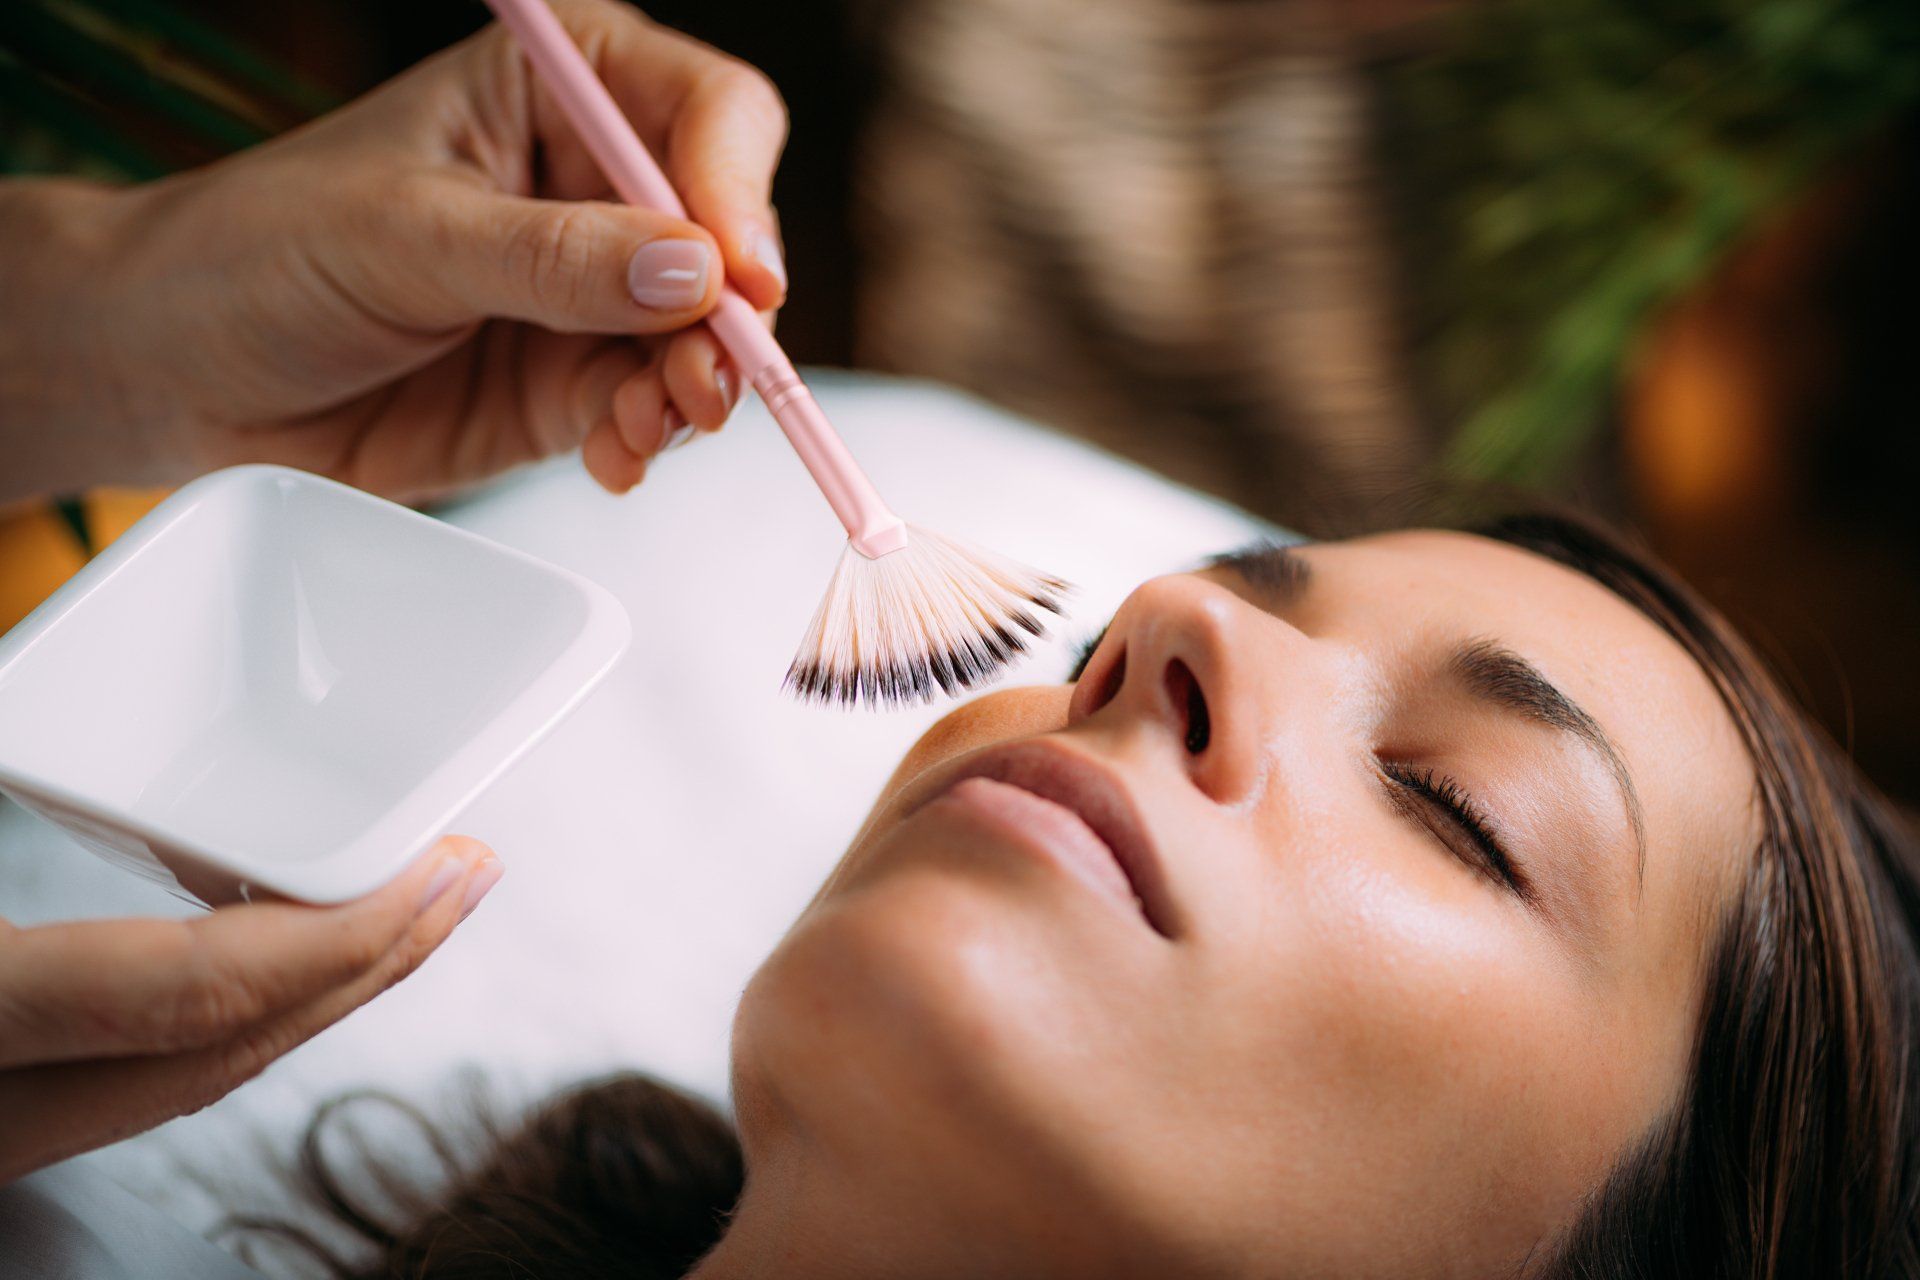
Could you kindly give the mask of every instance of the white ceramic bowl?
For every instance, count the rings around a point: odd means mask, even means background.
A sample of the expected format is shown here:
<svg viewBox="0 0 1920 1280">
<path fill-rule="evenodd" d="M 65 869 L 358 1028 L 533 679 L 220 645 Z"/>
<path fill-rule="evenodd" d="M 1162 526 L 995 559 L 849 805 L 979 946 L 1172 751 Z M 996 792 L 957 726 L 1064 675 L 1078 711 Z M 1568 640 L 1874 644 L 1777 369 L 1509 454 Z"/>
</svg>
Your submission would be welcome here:
<svg viewBox="0 0 1920 1280">
<path fill-rule="evenodd" d="M 346 486 L 279 466 L 238 466 L 181 487 L 0 640 L 0 790 L 110 860 L 211 905 L 266 893 L 312 902 L 344 901 L 385 883 L 423 850 L 480 791 L 572 709 L 624 651 L 631 633 L 624 609 L 607 592 L 578 575 Z"/>
</svg>

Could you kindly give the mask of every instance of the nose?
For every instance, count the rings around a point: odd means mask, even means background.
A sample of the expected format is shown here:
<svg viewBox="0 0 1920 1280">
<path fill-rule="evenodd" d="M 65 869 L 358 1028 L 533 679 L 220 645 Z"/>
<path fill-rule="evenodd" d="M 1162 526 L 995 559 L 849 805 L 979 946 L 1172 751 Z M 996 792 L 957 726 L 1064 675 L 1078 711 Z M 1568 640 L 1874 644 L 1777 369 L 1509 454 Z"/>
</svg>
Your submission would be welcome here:
<svg viewBox="0 0 1920 1280">
<path fill-rule="evenodd" d="M 1070 727 L 1100 714 L 1145 725 L 1178 758 L 1195 785 L 1217 803 L 1232 804 L 1248 798 L 1263 782 L 1270 719 L 1277 709 L 1263 684 L 1287 679 L 1286 667 L 1305 665 L 1311 642 L 1296 630 L 1218 584 L 1189 574 L 1149 580 L 1127 598 L 1074 690 L 1067 713 Z"/>
</svg>

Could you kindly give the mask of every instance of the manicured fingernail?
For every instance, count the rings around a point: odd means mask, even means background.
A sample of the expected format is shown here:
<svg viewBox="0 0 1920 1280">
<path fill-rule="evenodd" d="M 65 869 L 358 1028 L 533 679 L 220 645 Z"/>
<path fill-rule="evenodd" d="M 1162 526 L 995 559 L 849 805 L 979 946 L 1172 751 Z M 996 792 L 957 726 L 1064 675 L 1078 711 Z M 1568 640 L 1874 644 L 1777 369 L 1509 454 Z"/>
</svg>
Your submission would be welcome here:
<svg viewBox="0 0 1920 1280">
<path fill-rule="evenodd" d="M 464 865 L 461 859 L 452 855 L 445 855 L 424 890 L 417 909 L 417 914 L 423 913 L 447 891 L 457 881 Z"/>
<path fill-rule="evenodd" d="M 751 255 L 773 274 L 783 292 L 787 289 L 788 280 L 781 250 L 779 244 L 771 234 L 764 231 L 756 235 L 750 246 Z"/>
<path fill-rule="evenodd" d="M 715 371 L 714 379 L 716 388 L 722 399 L 725 413 L 730 414 L 736 404 L 737 389 L 733 374 L 727 368 L 720 368 Z"/>
<path fill-rule="evenodd" d="M 698 305 L 707 293 L 710 252 L 705 243 L 693 240 L 664 239 L 648 242 L 635 251 L 629 266 L 629 285 L 632 296 L 642 306 L 664 310 L 681 310 Z"/>
<path fill-rule="evenodd" d="M 681 446 L 693 437 L 696 428 L 675 409 L 669 407 L 665 412 L 663 423 L 664 429 L 664 442 L 659 451 L 663 453 Z"/>
<path fill-rule="evenodd" d="M 504 874 L 504 866 L 497 858 L 489 857 L 474 871 L 466 891 L 461 912 L 461 921 L 468 917 Z"/>
</svg>

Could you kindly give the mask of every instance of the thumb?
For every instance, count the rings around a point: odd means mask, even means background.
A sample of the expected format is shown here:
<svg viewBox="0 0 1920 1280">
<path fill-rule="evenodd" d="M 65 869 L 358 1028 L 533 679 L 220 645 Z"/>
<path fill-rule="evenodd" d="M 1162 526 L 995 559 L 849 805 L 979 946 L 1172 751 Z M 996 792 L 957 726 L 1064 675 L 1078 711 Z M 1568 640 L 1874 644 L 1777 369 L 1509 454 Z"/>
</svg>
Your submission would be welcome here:
<svg viewBox="0 0 1920 1280">
<path fill-rule="evenodd" d="M 615 203 L 551 201 L 451 186 L 445 199 L 435 201 L 434 226 L 422 229 L 426 243 L 409 245 L 399 275 L 413 280 L 426 298 L 437 298 L 447 313 L 434 320 L 450 326 L 495 317 L 526 321 L 559 333 L 664 333 L 695 323 L 716 303 L 725 270 L 713 238 L 699 226 L 669 215 Z"/>
</svg>

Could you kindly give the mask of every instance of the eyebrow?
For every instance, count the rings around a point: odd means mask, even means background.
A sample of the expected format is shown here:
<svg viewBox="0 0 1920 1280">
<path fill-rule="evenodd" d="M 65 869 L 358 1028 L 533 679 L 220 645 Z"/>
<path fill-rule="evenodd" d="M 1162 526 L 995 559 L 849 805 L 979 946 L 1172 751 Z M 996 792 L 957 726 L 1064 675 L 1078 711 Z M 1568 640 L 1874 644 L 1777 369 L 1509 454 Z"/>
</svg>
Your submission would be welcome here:
<svg viewBox="0 0 1920 1280">
<path fill-rule="evenodd" d="M 1222 569 L 1235 573 L 1249 586 L 1272 597 L 1277 605 L 1290 604 L 1307 590 L 1311 582 L 1311 569 L 1304 558 L 1294 553 L 1291 546 L 1269 538 L 1260 540 L 1236 550 L 1209 558 L 1204 567 L 1208 569 Z"/>
<path fill-rule="evenodd" d="M 1475 698 L 1575 737 L 1600 757 L 1618 786 L 1631 828 L 1635 848 L 1637 881 L 1643 881 L 1646 850 L 1644 810 L 1631 775 L 1620 752 L 1595 719 L 1556 686 L 1531 662 L 1494 640 L 1478 639 L 1465 643 L 1449 658 L 1448 671 Z M 1297 601 L 1309 588 L 1313 576 L 1307 561 L 1289 546 L 1268 538 L 1208 560 L 1205 567 L 1233 572 L 1249 586 L 1269 596 L 1278 608 Z"/>
<path fill-rule="evenodd" d="M 1469 693 L 1482 700 L 1579 739 L 1602 759 L 1619 787 L 1633 833 L 1636 855 L 1637 877 L 1643 879 L 1646 848 L 1644 812 L 1631 775 L 1618 749 L 1594 718 L 1546 678 L 1531 662 L 1495 641 L 1478 638 L 1463 645 L 1452 655 L 1447 668 Z"/>
</svg>

